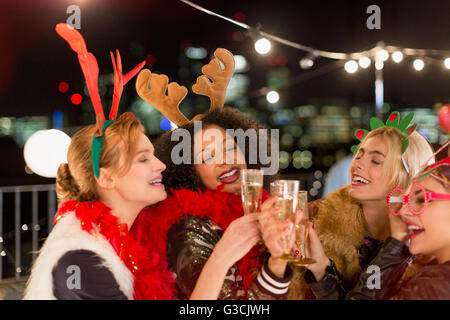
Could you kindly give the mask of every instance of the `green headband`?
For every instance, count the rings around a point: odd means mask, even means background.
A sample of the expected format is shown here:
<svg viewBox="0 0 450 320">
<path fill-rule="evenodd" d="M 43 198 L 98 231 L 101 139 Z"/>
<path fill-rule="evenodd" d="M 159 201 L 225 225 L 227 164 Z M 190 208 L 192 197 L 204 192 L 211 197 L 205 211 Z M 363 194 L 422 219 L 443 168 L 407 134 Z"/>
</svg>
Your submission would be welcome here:
<svg viewBox="0 0 450 320">
<path fill-rule="evenodd" d="M 404 119 L 400 121 L 400 115 L 398 111 L 393 111 L 390 115 L 385 125 L 379 118 L 373 117 L 370 120 L 370 127 L 372 131 L 384 126 L 397 128 L 402 134 L 402 154 L 405 152 L 409 144 L 409 137 L 413 132 L 416 128 L 416 125 L 410 123 L 414 117 L 414 113 L 409 113 Z M 358 129 L 354 131 L 355 138 L 361 141 L 367 136 L 370 131 L 363 129 Z M 351 146 L 351 152 L 354 153 L 356 152 L 360 144 Z"/>
<path fill-rule="evenodd" d="M 101 149 L 102 143 L 106 128 L 114 122 L 116 120 L 108 120 L 104 122 L 103 127 L 103 135 L 97 137 L 96 138 L 95 133 L 93 138 L 91 156 L 92 160 L 92 164 L 95 177 L 99 178 L 100 172 L 100 159 Z"/>
</svg>

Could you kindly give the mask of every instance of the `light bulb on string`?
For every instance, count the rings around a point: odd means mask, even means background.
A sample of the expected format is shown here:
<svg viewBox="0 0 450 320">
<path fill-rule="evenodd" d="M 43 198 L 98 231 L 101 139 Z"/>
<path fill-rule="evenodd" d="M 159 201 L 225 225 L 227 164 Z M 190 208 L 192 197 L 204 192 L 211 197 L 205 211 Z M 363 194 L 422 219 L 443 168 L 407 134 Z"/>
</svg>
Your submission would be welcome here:
<svg viewBox="0 0 450 320">
<path fill-rule="evenodd" d="M 277 91 L 273 90 L 271 90 L 266 94 L 266 98 L 269 103 L 273 104 L 278 102 L 279 100 L 279 95 Z"/>
<path fill-rule="evenodd" d="M 446 58 L 444 61 L 444 64 L 447 69 L 450 69 L 450 58 Z"/>
<path fill-rule="evenodd" d="M 317 55 L 313 53 L 311 53 L 303 57 L 299 62 L 299 66 L 303 69 L 310 69 L 314 64 L 314 60 L 316 59 Z"/>
<path fill-rule="evenodd" d="M 375 68 L 378 70 L 382 70 L 384 67 L 384 63 L 381 61 L 376 61 L 375 64 Z"/>
<path fill-rule="evenodd" d="M 256 41 L 254 45 L 255 49 L 258 53 L 263 55 L 268 53 L 271 49 L 271 44 L 269 40 L 265 38 L 260 38 L 260 39 Z"/>
<path fill-rule="evenodd" d="M 421 59 L 415 59 L 413 63 L 413 66 L 416 71 L 420 71 L 423 70 L 424 66 L 424 61 Z"/>
<path fill-rule="evenodd" d="M 388 60 L 389 56 L 389 54 L 387 50 L 383 49 L 379 50 L 376 54 L 377 56 L 377 60 L 383 61 L 383 62 L 387 60 Z"/>
<path fill-rule="evenodd" d="M 344 68 L 346 71 L 347 72 L 352 74 L 355 73 L 358 69 L 358 63 L 356 61 L 352 60 L 345 62 Z"/>
<path fill-rule="evenodd" d="M 300 67 L 303 69 L 309 69 L 314 65 L 314 61 L 308 57 L 304 57 L 306 58 L 302 58 L 299 62 Z"/>
<path fill-rule="evenodd" d="M 396 63 L 398 63 L 402 61 L 403 59 L 403 55 L 401 51 L 395 51 L 391 56 L 393 61 Z"/>
<path fill-rule="evenodd" d="M 363 58 L 360 58 L 358 62 L 360 67 L 366 69 L 364 68 L 368 68 L 370 66 L 371 62 L 370 58 L 366 57 L 361 57 Z"/>
</svg>

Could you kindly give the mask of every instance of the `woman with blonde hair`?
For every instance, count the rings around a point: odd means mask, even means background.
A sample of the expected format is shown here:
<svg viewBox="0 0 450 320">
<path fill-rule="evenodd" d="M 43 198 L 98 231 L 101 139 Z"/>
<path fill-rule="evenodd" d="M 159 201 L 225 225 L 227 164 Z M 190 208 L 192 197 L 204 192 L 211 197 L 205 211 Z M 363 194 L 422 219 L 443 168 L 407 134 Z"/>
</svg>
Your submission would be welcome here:
<svg viewBox="0 0 450 320">
<path fill-rule="evenodd" d="M 131 113 L 124 113 L 116 120 L 119 101 L 124 85 L 143 67 L 142 63 L 126 75 L 122 75 L 120 56 L 117 51 L 117 61 L 111 53 L 115 76 L 113 102 L 109 120 L 105 120 L 97 86 L 98 66 L 95 57 L 88 52 L 83 38 L 77 30 L 66 24 L 61 23 L 56 26 L 57 33 L 66 40 L 78 55 L 97 117 L 97 123 L 83 128 L 73 136 L 68 152 L 68 163 L 60 164 L 56 180 L 59 209 L 54 220 L 55 226 L 46 240 L 34 264 L 25 291 L 24 299 L 110 299 L 114 300 L 137 299 L 171 299 L 171 274 L 165 271 L 163 266 L 149 259 L 143 247 L 128 232 L 136 217 L 143 208 L 165 199 L 167 195 L 161 182 L 161 173 L 166 166 L 155 157 L 153 145 L 144 133 L 143 124 Z"/>
<path fill-rule="evenodd" d="M 449 213 L 450 203 L 450 156 L 440 161 L 426 168 L 418 174 L 409 190 L 396 186 L 389 194 L 386 199 L 389 209 L 391 236 L 371 263 L 379 268 L 379 287 L 377 291 L 370 288 L 369 274 L 361 274 L 358 284 L 345 298 L 350 299 L 384 299 L 407 300 L 450 300 L 450 217 Z M 411 277 L 399 280 L 413 255 L 424 254 L 435 257 L 436 261 L 425 267 Z"/>
<path fill-rule="evenodd" d="M 389 212 L 385 199 L 390 190 L 395 186 L 406 188 L 411 184 L 412 179 L 426 162 L 434 162 L 432 147 L 419 133 L 415 132 L 415 126 L 410 124 L 414 114 L 409 114 L 401 122 L 399 112 L 393 112 L 385 124 L 375 117 L 371 119 L 371 132 L 361 129 L 355 132 L 356 137 L 361 141 L 360 145 L 351 148 L 355 155 L 350 169 L 351 184 L 335 191 L 323 199 L 315 201 L 312 205 L 316 212 L 313 226 L 310 233 L 311 238 L 318 236 L 319 241 L 313 242 L 310 249 L 310 256 L 318 262 L 308 266 L 306 272 L 296 274 L 291 287 L 291 299 L 343 299 L 350 289 L 354 287 L 361 273 L 368 267 L 370 262 L 377 254 L 384 241 L 390 236 Z M 415 272 L 419 264 L 417 260 L 406 272 Z"/>
</svg>

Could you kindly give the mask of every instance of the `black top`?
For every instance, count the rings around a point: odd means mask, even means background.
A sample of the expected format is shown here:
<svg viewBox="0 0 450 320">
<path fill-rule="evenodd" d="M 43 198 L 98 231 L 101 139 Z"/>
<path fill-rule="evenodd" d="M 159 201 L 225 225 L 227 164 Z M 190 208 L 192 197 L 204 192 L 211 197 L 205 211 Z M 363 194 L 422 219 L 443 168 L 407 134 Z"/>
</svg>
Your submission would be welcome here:
<svg viewBox="0 0 450 320">
<path fill-rule="evenodd" d="M 53 292 L 56 298 L 62 300 L 127 300 L 127 298 L 120 289 L 118 284 L 111 271 L 106 267 L 102 265 L 103 261 L 95 252 L 88 250 L 74 250 L 66 252 L 59 260 L 57 264 L 52 271 L 53 281 Z"/>
<path fill-rule="evenodd" d="M 318 283 L 310 269 L 305 271 L 304 278 L 317 299 L 337 300 L 344 299 L 349 291 L 354 287 L 351 281 L 345 279 L 337 269 L 333 261 L 330 258 L 330 266 L 326 268 L 324 278 Z M 376 257 L 383 245 L 383 242 L 372 238 L 368 236 L 364 236 L 364 242 L 358 250 L 359 263 L 362 270 L 365 270 L 374 258 Z"/>
</svg>

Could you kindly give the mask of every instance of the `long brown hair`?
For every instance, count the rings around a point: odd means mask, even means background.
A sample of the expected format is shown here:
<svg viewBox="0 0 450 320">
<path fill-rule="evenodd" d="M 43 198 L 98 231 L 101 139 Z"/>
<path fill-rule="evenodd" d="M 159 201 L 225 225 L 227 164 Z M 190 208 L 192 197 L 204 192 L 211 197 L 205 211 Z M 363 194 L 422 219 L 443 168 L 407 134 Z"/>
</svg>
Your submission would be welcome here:
<svg viewBox="0 0 450 320">
<path fill-rule="evenodd" d="M 96 128 L 95 125 L 89 125 L 78 131 L 72 138 L 67 155 L 68 163 L 62 163 L 58 169 L 56 180 L 56 190 L 59 204 L 68 200 L 87 201 L 98 201 L 99 197 L 97 189 L 97 184 L 92 167 L 91 152 L 93 136 Z M 105 130 L 102 145 L 100 157 L 100 168 L 110 168 L 116 171 L 120 175 L 124 175 L 130 168 L 132 160 L 136 152 L 137 144 L 140 133 L 144 133 L 145 130 L 140 121 L 132 113 L 128 112 L 123 114 Z"/>
</svg>

